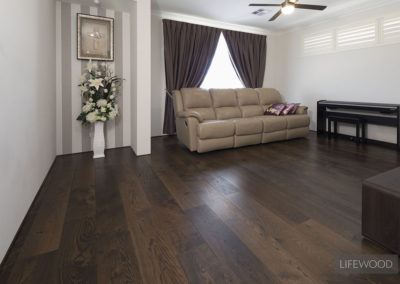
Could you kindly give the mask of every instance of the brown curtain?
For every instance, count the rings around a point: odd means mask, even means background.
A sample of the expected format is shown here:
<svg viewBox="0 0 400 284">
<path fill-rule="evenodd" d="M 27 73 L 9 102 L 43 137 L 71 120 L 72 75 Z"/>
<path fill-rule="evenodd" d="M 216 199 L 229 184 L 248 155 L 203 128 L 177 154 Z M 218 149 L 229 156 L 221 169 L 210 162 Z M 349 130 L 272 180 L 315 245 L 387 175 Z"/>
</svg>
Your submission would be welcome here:
<svg viewBox="0 0 400 284">
<path fill-rule="evenodd" d="M 199 87 L 203 81 L 211 63 L 217 46 L 221 31 L 216 28 L 163 19 L 164 46 L 165 68 L 167 93 L 165 107 L 165 111 L 163 131 L 164 134 L 174 134 L 176 131 L 173 104 L 171 91 L 187 87 Z"/>
<path fill-rule="evenodd" d="M 247 33 L 228 30 L 224 30 L 223 34 L 226 40 L 230 53 L 230 57 L 238 76 L 246 88 L 261 88 L 263 84 L 266 62 L 266 36 Z"/>
</svg>

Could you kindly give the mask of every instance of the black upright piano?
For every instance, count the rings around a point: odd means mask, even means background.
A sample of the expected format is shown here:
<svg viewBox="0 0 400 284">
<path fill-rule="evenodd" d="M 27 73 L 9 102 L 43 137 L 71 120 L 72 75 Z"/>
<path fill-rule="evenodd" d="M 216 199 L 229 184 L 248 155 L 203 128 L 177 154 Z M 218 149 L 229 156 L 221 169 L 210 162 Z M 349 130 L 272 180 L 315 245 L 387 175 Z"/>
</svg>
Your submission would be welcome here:
<svg viewBox="0 0 400 284">
<path fill-rule="evenodd" d="M 366 124 L 371 124 L 389 126 L 397 128 L 397 150 L 400 150 L 400 105 L 394 104 L 370 103 L 340 101 L 339 101 L 322 100 L 317 102 L 317 132 L 320 134 L 326 134 L 326 122 L 328 115 L 338 115 L 353 118 L 362 118 Z"/>
</svg>

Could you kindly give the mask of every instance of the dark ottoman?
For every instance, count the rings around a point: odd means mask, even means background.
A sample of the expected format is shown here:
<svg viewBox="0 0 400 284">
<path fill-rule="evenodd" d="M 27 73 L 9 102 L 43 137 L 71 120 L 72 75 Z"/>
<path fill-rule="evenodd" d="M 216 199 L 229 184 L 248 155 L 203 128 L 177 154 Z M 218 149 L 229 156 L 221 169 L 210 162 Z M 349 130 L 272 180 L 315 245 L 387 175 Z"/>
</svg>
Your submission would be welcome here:
<svg viewBox="0 0 400 284">
<path fill-rule="evenodd" d="M 367 238 L 376 242 L 382 245 L 388 249 L 400 255 L 400 167 L 367 179 L 363 182 L 362 191 L 362 235 Z"/>
</svg>

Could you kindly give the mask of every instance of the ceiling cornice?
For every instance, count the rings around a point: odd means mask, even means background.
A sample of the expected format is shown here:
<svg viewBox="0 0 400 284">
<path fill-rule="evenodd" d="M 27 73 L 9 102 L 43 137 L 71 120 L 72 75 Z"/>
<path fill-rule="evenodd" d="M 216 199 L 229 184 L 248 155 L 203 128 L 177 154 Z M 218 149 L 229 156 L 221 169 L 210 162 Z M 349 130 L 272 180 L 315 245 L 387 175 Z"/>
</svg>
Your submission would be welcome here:
<svg viewBox="0 0 400 284">
<path fill-rule="evenodd" d="M 178 21 L 186 22 L 194 24 L 204 25 L 224 29 L 252 33 L 256 34 L 269 35 L 275 34 L 275 32 L 257 27 L 248 26 L 235 24 L 201 17 L 184 14 L 165 11 L 153 10 L 152 13 L 154 15 L 162 18 L 163 19 L 168 19 Z"/>
</svg>

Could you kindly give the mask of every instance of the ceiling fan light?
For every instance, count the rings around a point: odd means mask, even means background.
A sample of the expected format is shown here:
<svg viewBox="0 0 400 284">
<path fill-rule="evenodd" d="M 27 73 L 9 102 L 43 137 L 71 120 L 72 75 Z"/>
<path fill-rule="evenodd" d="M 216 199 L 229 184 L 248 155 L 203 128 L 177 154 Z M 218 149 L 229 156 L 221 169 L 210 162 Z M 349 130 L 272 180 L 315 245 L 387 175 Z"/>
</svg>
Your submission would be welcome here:
<svg viewBox="0 0 400 284">
<path fill-rule="evenodd" d="M 281 9 L 282 13 L 286 15 L 288 15 L 294 12 L 295 7 L 292 3 L 288 3 L 284 5 Z"/>
</svg>

